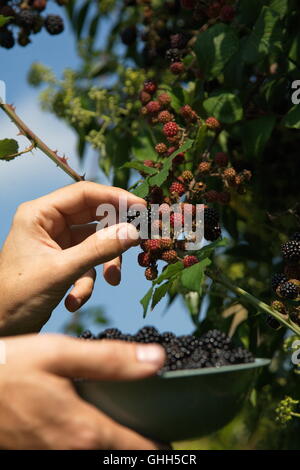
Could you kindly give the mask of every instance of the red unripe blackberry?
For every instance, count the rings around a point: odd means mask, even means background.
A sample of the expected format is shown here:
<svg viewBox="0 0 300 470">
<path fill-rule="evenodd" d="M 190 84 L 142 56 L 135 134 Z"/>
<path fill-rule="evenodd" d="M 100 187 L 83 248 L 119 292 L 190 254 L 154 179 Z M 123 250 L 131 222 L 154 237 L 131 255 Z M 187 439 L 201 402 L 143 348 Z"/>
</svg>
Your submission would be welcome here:
<svg viewBox="0 0 300 470">
<path fill-rule="evenodd" d="M 181 107 L 179 112 L 182 117 L 187 121 L 194 121 L 197 119 L 197 115 L 193 109 L 188 105 L 183 105 L 185 106 Z"/>
<path fill-rule="evenodd" d="M 184 181 L 188 183 L 192 181 L 194 176 L 192 172 L 188 170 L 187 170 L 183 172 L 181 176 Z"/>
<path fill-rule="evenodd" d="M 215 130 L 219 129 L 221 125 L 219 121 L 215 118 L 213 117 L 209 117 L 205 122 L 208 129 Z"/>
<path fill-rule="evenodd" d="M 183 62 L 173 62 L 170 66 L 170 70 L 174 75 L 178 75 L 182 74 L 185 70 L 185 66 Z"/>
<path fill-rule="evenodd" d="M 162 250 L 170 250 L 172 249 L 174 244 L 172 239 L 165 238 L 161 238 L 163 239 L 160 239 L 160 245 Z"/>
<path fill-rule="evenodd" d="M 179 126 L 174 122 L 167 122 L 163 127 L 163 132 L 165 136 L 170 137 L 176 137 L 179 131 Z"/>
<path fill-rule="evenodd" d="M 227 154 L 223 152 L 219 152 L 215 154 L 214 160 L 217 166 L 222 167 L 226 167 L 228 164 L 229 159 Z"/>
<path fill-rule="evenodd" d="M 143 91 L 144 91 L 152 95 L 156 92 L 157 86 L 155 82 L 151 80 L 148 80 L 144 82 Z"/>
<path fill-rule="evenodd" d="M 233 6 L 229 5 L 224 5 L 221 10 L 220 13 L 220 19 L 224 22 L 230 22 L 234 19 L 235 15 L 235 10 Z"/>
<path fill-rule="evenodd" d="M 286 308 L 283 302 L 276 300 L 271 303 L 271 307 L 275 310 L 284 315 L 288 314 L 287 313 Z"/>
<path fill-rule="evenodd" d="M 196 212 L 196 206 L 192 204 L 186 203 L 182 203 L 182 208 L 184 215 L 187 215 L 192 214 L 190 215 L 195 216 Z"/>
<path fill-rule="evenodd" d="M 182 0 L 180 1 L 182 8 L 186 9 L 191 10 L 195 7 L 196 3 L 196 0 Z"/>
<path fill-rule="evenodd" d="M 252 176 L 252 174 L 250 170 L 248 170 L 244 169 L 240 174 L 241 179 L 242 177 L 243 182 L 247 182 L 251 180 Z"/>
<path fill-rule="evenodd" d="M 185 186 L 181 183 L 177 182 L 173 182 L 170 187 L 169 190 L 170 193 L 176 193 L 180 196 L 182 196 L 185 192 Z"/>
<path fill-rule="evenodd" d="M 283 244 L 281 248 L 281 251 L 284 259 L 293 263 L 296 262 L 300 260 L 300 242 L 299 242 L 295 240 L 291 240 Z"/>
<path fill-rule="evenodd" d="M 163 123 L 163 124 L 172 121 L 173 117 L 174 117 L 169 111 L 165 110 L 163 111 L 161 111 L 158 116 L 158 122 Z"/>
<path fill-rule="evenodd" d="M 47 5 L 47 0 L 34 0 L 33 4 L 33 8 L 39 11 L 41 11 L 45 10 L 45 9 Z"/>
<path fill-rule="evenodd" d="M 199 261 L 197 257 L 193 255 L 186 255 L 183 260 L 183 264 L 185 268 L 191 267 L 193 265 L 198 263 Z"/>
<path fill-rule="evenodd" d="M 63 20 L 60 16 L 56 15 L 48 15 L 45 20 L 44 24 L 46 29 L 49 34 L 53 35 L 57 35 L 63 32 L 64 30 L 64 24 Z"/>
<path fill-rule="evenodd" d="M 222 192 L 221 191 L 218 195 L 218 199 L 220 203 L 225 205 L 230 203 L 231 197 L 230 193 L 226 191 Z"/>
<path fill-rule="evenodd" d="M 168 149 L 167 150 L 167 146 L 163 143 L 158 143 L 155 147 L 155 149 L 158 154 L 162 154 L 166 153 Z"/>
<path fill-rule="evenodd" d="M 144 91 L 141 91 L 139 97 L 142 104 L 147 104 L 150 100 L 151 102 L 151 95 L 148 93 Z"/>
<path fill-rule="evenodd" d="M 166 250 L 168 251 L 164 251 L 161 255 L 161 259 L 166 262 L 170 264 L 177 262 L 178 258 L 177 256 L 177 252 L 174 250 Z"/>
<path fill-rule="evenodd" d="M 211 163 L 209 162 L 203 161 L 205 162 L 201 162 L 198 167 L 198 171 L 203 174 L 209 172 L 211 168 Z"/>
<path fill-rule="evenodd" d="M 149 252 L 152 253 L 157 253 L 161 251 L 160 239 L 151 239 L 147 241 L 147 247 Z"/>
<path fill-rule="evenodd" d="M 150 101 L 150 102 L 146 104 L 146 108 L 148 112 L 152 114 L 156 113 L 160 111 L 161 107 L 160 103 L 157 101 Z"/>
<path fill-rule="evenodd" d="M 158 275 L 158 271 L 156 267 L 152 266 L 149 266 L 145 271 L 145 276 L 147 280 L 152 281 L 156 279 Z"/>
<path fill-rule="evenodd" d="M 169 147 L 167 153 L 168 153 L 168 157 L 169 156 L 177 150 L 177 147 L 173 146 L 171 147 Z"/>
<path fill-rule="evenodd" d="M 217 191 L 213 190 L 209 190 L 203 194 L 203 199 L 207 202 L 216 203 L 214 202 L 219 202 L 219 193 Z"/>
<path fill-rule="evenodd" d="M 150 254 L 146 252 L 140 252 L 138 256 L 138 264 L 143 267 L 147 267 L 151 265 L 152 259 Z"/>
<path fill-rule="evenodd" d="M 174 213 L 172 213 L 170 217 L 170 223 L 172 227 L 182 227 L 184 223 L 184 216 L 182 213 L 176 212 Z"/>
<path fill-rule="evenodd" d="M 225 179 L 229 182 L 235 182 L 236 174 L 236 172 L 234 168 L 228 168 L 224 170 L 223 175 Z"/>
<path fill-rule="evenodd" d="M 144 166 L 149 167 L 149 168 L 154 167 L 154 162 L 151 160 L 146 160 L 143 162 Z"/>
<path fill-rule="evenodd" d="M 164 106 L 168 106 L 171 102 L 171 96 L 167 93 L 162 93 L 157 97 L 159 98 L 157 98 L 161 105 Z"/>
</svg>

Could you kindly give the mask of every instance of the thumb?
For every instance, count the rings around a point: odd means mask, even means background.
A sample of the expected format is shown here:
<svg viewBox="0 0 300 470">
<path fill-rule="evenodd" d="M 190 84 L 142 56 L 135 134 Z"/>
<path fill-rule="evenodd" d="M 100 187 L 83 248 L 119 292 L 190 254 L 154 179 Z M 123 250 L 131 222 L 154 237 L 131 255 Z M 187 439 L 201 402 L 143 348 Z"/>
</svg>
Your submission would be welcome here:
<svg viewBox="0 0 300 470">
<path fill-rule="evenodd" d="M 77 377 L 97 380 L 132 380 L 141 378 L 155 374 L 163 365 L 165 360 L 165 353 L 163 348 L 156 344 L 125 343 L 121 341 L 106 340 L 92 341 L 70 338 L 61 336 L 57 339 L 60 352 L 50 356 L 46 364 L 47 370 L 56 374 L 66 377 L 75 378 Z"/>
<path fill-rule="evenodd" d="M 64 251 L 63 254 L 63 261 L 64 267 L 72 277 L 76 279 L 85 272 L 93 267 L 111 260 L 117 257 L 130 248 L 139 244 L 139 234 L 135 227 L 132 224 L 122 223 L 120 224 L 114 225 L 98 231 L 92 235 L 88 237 L 81 243 Z"/>
</svg>

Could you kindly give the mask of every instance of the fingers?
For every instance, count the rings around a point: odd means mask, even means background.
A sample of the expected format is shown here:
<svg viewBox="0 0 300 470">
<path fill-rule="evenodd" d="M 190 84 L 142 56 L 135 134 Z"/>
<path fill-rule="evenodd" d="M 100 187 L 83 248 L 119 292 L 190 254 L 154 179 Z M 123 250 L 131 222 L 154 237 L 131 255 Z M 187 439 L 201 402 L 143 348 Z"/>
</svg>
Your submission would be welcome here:
<svg viewBox="0 0 300 470">
<path fill-rule="evenodd" d="M 44 355 L 46 368 L 48 371 L 62 376 L 71 378 L 78 377 L 97 380 L 133 380 L 155 374 L 163 365 L 165 360 L 165 353 L 163 348 L 156 344 L 147 344 L 126 343 L 119 341 L 106 340 L 96 341 L 85 341 L 81 339 L 75 339 L 61 336 L 63 337 L 52 337 L 52 343 L 53 347 L 45 350 L 50 352 Z"/>
<path fill-rule="evenodd" d="M 118 257 L 124 252 L 131 247 L 138 245 L 139 241 L 139 236 L 135 227 L 131 224 L 118 224 L 98 231 L 79 244 L 66 250 L 60 254 L 60 261 L 63 265 L 64 269 L 64 275 L 69 276 L 70 280 L 74 280 L 93 267 L 112 260 Z"/>
<path fill-rule="evenodd" d="M 77 280 L 74 284 L 74 286 L 71 291 L 68 295 L 65 300 L 65 306 L 70 312 L 74 312 L 80 308 L 88 301 L 92 294 L 96 277 L 96 269 L 92 268 Z"/>
<path fill-rule="evenodd" d="M 110 261 L 109 261 L 103 265 L 103 275 L 105 279 L 110 285 L 115 286 L 119 285 L 121 281 L 121 271 L 122 257 L 120 256 Z"/>
<path fill-rule="evenodd" d="M 135 204 L 141 204 L 145 206 L 145 201 L 122 189 L 98 184 L 91 182 L 80 182 L 63 188 L 37 200 L 38 204 L 43 208 L 46 206 L 55 209 L 65 216 L 70 224 L 81 224 L 94 221 L 97 207 L 101 204 L 111 204 L 118 210 L 120 201 L 124 202 L 125 207 Z"/>
</svg>

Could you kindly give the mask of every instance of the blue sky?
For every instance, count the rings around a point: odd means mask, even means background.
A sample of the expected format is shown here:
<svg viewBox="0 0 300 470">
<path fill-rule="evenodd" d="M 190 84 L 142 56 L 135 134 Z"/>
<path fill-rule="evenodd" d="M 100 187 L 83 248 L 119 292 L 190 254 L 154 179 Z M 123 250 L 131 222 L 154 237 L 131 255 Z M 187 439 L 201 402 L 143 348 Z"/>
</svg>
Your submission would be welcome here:
<svg viewBox="0 0 300 470">
<path fill-rule="evenodd" d="M 38 92 L 26 84 L 27 73 L 32 62 L 39 61 L 53 68 L 58 75 L 67 67 L 75 67 L 78 62 L 72 33 L 67 26 L 65 32 L 60 36 L 52 37 L 43 32 L 33 37 L 33 43 L 25 48 L 17 46 L 11 50 L 0 49 L 0 80 L 6 81 L 7 91 L 7 101 L 15 105 L 18 113 L 23 119 L 49 146 L 70 158 L 71 165 L 79 171 L 89 173 L 90 168 L 94 168 L 97 157 L 91 151 L 82 169 L 76 157 L 76 140 L 72 131 L 63 123 L 52 116 L 40 110 L 38 102 Z M 165 313 L 166 302 L 162 301 L 145 321 L 142 317 L 142 310 L 139 302 L 151 284 L 144 279 L 142 268 L 137 265 L 136 258 L 139 249 L 134 249 L 124 255 L 123 262 L 123 278 L 120 287 L 110 287 L 102 280 L 101 267 L 98 268 L 98 276 L 93 297 L 87 306 L 103 306 L 107 316 L 111 321 L 111 325 L 119 327 L 123 332 L 133 332 L 145 324 L 153 324 L 162 331 L 170 330 L 182 335 L 191 332 L 194 328 L 180 299 Z M 72 182 L 69 177 L 60 170 L 45 156 L 39 150 L 32 154 L 26 154 L 11 162 L 0 161 L 0 244 L 1 246 L 8 232 L 14 212 L 20 203 L 36 198 Z M 44 329 L 47 333 L 61 331 L 63 325 L 70 316 L 61 303 Z M 16 138 L 17 130 L 4 114 L 0 114 L 0 138 Z M 21 149 L 28 145 L 26 139 L 18 137 Z M 52 4 L 52 12 L 63 12 Z"/>
</svg>

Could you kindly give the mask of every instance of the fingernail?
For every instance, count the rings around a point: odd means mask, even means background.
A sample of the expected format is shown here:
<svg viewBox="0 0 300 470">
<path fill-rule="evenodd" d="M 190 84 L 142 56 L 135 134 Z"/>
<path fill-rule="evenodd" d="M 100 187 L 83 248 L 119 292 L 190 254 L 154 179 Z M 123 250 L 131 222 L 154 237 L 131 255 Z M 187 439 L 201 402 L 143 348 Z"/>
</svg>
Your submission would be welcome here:
<svg viewBox="0 0 300 470">
<path fill-rule="evenodd" d="M 139 235 L 137 229 L 131 224 L 125 224 L 119 228 L 118 233 L 118 237 L 120 240 L 124 249 L 126 249 L 138 244 L 139 242 Z"/>
<path fill-rule="evenodd" d="M 163 350 L 162 347 L 154 345 L 140 345 L 136 347 L 136 353 L 137 359 L 139 362 L 150 363 L 155 365 L 159 365 L 163 363 L 165 355 Z"/>
<path fill-rule="evenodd" d="M 72 311 L 76 311 L 80 308 L 82 303 L 82 299 L 76 297 L 70 296 L 68 300 L 69 301 L 69 305 L 72 310 Z"/>
</svg>

